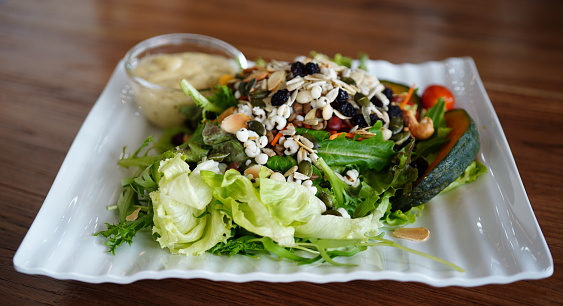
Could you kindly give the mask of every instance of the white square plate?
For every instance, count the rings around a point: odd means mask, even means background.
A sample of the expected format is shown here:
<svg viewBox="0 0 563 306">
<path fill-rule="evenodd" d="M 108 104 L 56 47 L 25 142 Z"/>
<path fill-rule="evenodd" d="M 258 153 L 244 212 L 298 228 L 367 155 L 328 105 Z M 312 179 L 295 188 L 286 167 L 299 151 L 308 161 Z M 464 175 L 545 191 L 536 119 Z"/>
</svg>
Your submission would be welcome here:
<svg viewBox="0 0 563 306">
<path fill-rule="evenodd" d="M 113 255 L 107 253 L 103 238 L 91 235 L 105 228 L 104 222 L 116 223 L 115 213 L 106 211 L 107 206 L 115 203 L 121 190 L 119 180 L 129 174 L 116 165 L 123 147 L 135 150 L 148 135 L 157 135 L 158 131 L 149 126 L 139 112 L 128 91 L 127 79 L 122 62 L 118 65 L 106 88 L 88 116 L 74 141 L 46 199 L 14 258 L 15 268 L 21 273 L 46 275 L 58 279 L 70 279 L 93 283 L 128 283 L 143 279 L 182 278 L 189 279 L 198 278 L 235 282 L 258 281 L 281 282 L 304 281 L 321 283 L 357 280 L 389 280 L 422 282 L 435 286 L 474 286 L 548 277 L 553 273 L 552 257 L 533 213 L 503 131 L 471 58 L 450 58 L 445 61 L 396 65 L 383 61 L 369 61 L 369 71 L 380 78 L 410 84 L 415 83 L 421 90 L 431 83 L 443 84 L 454 90 L 458 107 L 465 108 L 475 120 L 481 136 L 481 151 L 478 157 L 490 171 L 473 183 L 433 199 L 415 225 L 429 228 L 433 236 L 424 243 L 400 241 L 404 245 L 452 262 L 466 269 L 464 274 L 427 259 L 389 247 L 373 247 L 350 258 L 337 258 L 341 261 L 358 264 L 352 267 L 336 267 L 327 264 L 304 266 L 266 256 L 259 259 L 237 256 L 229 258 L 207 254 L 195 257 L 172 255 L 158 246 L 147 233 L 140 233 L 131 246 L 125 245 Z"/>
</svg>

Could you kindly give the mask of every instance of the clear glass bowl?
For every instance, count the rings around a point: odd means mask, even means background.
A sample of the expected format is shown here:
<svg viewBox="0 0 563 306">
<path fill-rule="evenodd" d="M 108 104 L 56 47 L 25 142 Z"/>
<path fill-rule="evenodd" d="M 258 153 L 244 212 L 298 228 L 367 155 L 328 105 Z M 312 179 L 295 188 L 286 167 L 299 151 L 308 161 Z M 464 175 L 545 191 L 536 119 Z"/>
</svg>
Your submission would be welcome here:
<svg viewBox="0 0 563 306">
<path fill-rule="evenodd" d="M 191 98 L 185 95 L 179 87 L 180 80 L 185 77 L 197 88 L 196 82 L 202 84 L 207 83 L 211 86 L 219 82 L 219 71 L 230 66 L 225 70 L 230 70 L 234 73 L 247 67 L 247 61 L 244 55 L 237 49 L 224 41 L 204 35 L 185 33 L 174 33 L 154 37 L 143 41 L 136 45 L 128 51 L 125 57 L 125 68 L 129 77 L 135 100 L 148 121 L 161 128 L 171 127 L 180 125 L 185 118 L 179 111 L 180 106 L 193 104 Z M 142 74 L 140 70 L 146 67 L 147 58 L 167 54 L 181 54 L 186 52 L 194 52 L 198 54 L 218 55 L 226 58 L 226 63 L 214 64 L 202 64 L 207 62 L 199 57 L 193 58 L 169 59 L 153 62 L 151 67 Z M 161 64 L 155 66 L 155 62 Z M 202 81 L 202 77 L 207 79 Z M 169 80 L 164 82 L 164 78 Z"/>
</svg>

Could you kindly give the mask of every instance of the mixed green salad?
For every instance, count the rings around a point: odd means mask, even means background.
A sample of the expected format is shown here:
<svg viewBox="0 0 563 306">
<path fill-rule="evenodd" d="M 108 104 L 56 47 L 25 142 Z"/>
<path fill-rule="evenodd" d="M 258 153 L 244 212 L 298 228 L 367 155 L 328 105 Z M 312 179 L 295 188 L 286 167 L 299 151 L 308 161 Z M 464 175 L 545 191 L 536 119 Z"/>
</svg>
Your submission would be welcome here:
<svg viewBox="0 0 563 306">
<path fill-rule="evenodd" d="M 351 256 L 372 246 L 392 246 L 434 259 L 462 272 L 461 267 L 405 247 L 384 237 L 385 231 L 412 224 L 421 213 L 429 197 L 472 181 L 487 169 L 475 160 L 479 147 L 478 134 L 471 132 L 471 118 L 464 130 L 449 116 L 454 103 L 446 105 L 445 96 L 438 97 L 431 103 L 421 103 L 415 87 L 380 80 L 366 71 L 365 61 L 354 61 L 338 55 L 332 58 L 317 53 L 291 62 L 273 61 L 257 61 L 255 66 L 235 75 L 222 77 L 219 85 L 209 91 L 198 91 L 185 80 L 181 82 L 181 89 L 194 100 L 196 104 L 180 109 L 187 117 L 184 125 L 164 131 L 157 141 L 151 136 L 134 152 L 128 154 L 125 148 L 118 165 L 136 170 L 134 175 L 122 180 L 123 191 L 116 205 L 112 206 L 119 213 L 119 222 L 96 234 L 104 237 L 111 253 L 124 243 L 131 244 L 136 234 L 146 229 L 162 247 L 175 254 L 194 255 L 209 253 L 228 256 L 243 255 L 258 257 L 262 254 L 272 254 L 302 264 L 321 262 L 344 266 L 335 257 Z M 450 164 L 451 179 L 436 179 L 436 172 L 446 160 Z"/>
</svg>

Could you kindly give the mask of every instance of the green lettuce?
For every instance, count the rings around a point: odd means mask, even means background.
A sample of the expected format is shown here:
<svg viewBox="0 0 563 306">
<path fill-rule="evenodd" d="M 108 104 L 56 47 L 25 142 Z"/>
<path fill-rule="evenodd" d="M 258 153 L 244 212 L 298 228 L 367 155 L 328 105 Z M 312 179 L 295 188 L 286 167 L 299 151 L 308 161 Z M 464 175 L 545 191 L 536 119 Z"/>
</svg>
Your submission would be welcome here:
<svg viewBox="0 0 563 306">
<path fill-rule="evenodd" d="M 214 190 L 213 196 L 220 201 L 232 217 L 233 222 L 251 232 L 261 236 L 270 238 L 282 247 L 290 247 L 295 245 L 295 237 L 303 238 L 344 239 L 358 239 L 367 240 L 367 235 L 374 235 L 382 225 L 379 220 L 387 210 L 387 206 L 364 217 L 352 219 L 322 214 L 325 204 L 312 193 L 308 188 L 296 183 L 281 182 L 267 178 L 270 171 L 263 167 L 260 173 L 260 178 L 254 183 L 248 178 L 235 170 L 229 170 L 223 175 L 207 172 L 202 172 L 202 177 Z"/>
<path fill-rule="evenodd" d="M 452 190 L 462 185 L 467 184 L 472 182 L 476 179 L 482 174 L 487 173 L 487 167 L 481 163 L 477 161 L 473 161 L 458 178 L 444 189 L 440 193 L 444 193 Z"/>
<path fill-rule="evenodd" d="M 202 179 L 200 175 L 201 171 L 220 173 L 219 163 L 210 160 L 201 163 L 191 172 L 183 154 L 176 154 L 174 158 L 163 160 L 160 165 L 159 170 L 162 174 L 159 184 L 159 189 L 150 194 L 153 204 L 154 215 L 153 219 L 154 223 L 153 232 L 158 236 L 157 240 L 163 248 L 168 248 L 173 253 L 192 255 L 200 255 L 220 242 L 225 242 L 230 235 L 232 223 L 224 211 L 210 204 L 213 199 L 212 190 Z"/>
<path fill-rule="evenodd" d="M 303 224 L 309 223 L 313 217 L 321 214 L 325 204 L 303 185 L 292 182 L 283 182 L 266 178 L 265 177 L 268 172 L 266 168 L 262 167 L 260 182 L 260 197 L 262 201 L 272 215 L 277 221 L 286 226 L 297 226 Z"/>
<path fill-rule="evenodd" d="M 384 140 L 381 130 L 381 121 L 379 121 L 369 130 L 376 135 L 360 141 L 347 138 L 342 134 L 333 140 L 325 139 L 319 141 L 318 156 L 322 157 L 328 165 L 332 167 L 345 166 L 349 167 L 354 165 L 361 169 L 369 169 L 379 171 L 389 166 L 389 164 L 396 152 L 393 150 L 394 142 Z"/>
<path fill-rule="evenodd" d="M 247 230 L 261 236 L 269 237 L 282 246 L 290 246 L 294 245 L 294 229 L 290 226 L 285 226 L 275 218 L 262 201 L 260 195 L 260 190 L 254 186 L 251 180 L 234 169 L 230 169 L 223 175 L 207 171 L 202 172 L 202 177 L 207 184 L 213 188 L 213 196 L 222 203 L 234 222 Z"/>
<path fill-rule="evenodd" d="M 305 238 L 312 237 L 324 239 L 359 239 L 366 242 L 369 238 L 365 235 L 375 235 L 382 224 L 379 220 L 383 214 L 375 214 L 373 213 L 365 217 L 359 218 L 348 218 L 331 215 L 323 215 L 319 214 L 314 216 L 308 223 L 295 227 L 295 236 L 298 237 Z"/>
</svg>

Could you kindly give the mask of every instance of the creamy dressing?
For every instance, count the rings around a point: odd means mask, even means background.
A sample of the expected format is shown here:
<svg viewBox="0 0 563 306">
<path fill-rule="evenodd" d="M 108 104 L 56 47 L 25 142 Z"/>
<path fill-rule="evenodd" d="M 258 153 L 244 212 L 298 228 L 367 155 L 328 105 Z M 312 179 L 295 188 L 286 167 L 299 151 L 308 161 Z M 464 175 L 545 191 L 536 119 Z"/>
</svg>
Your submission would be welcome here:
<svg viewBox="0 0 563 306">
<path fill-rule="evenodd" d="M 136 100 L 148 120 L 157 126 L 164 128 L 180 125 L 184 119 L 183 115 L 178 112 L 180 106 L 192 104 L 192 100 L 181 92 L 179 84 L 181 79 L 186 79 L 198 90 L 215 87 L 219 82 L 220 77 L 227 74 L 231 75 L 236 72 L 236 66 L 232 61 L 223 56 L 194 52 L 186 52 L 170 54 L 155 54 L 141 59 L 134 71 L 135 75 L 154 84 L 166 87 L 168 89 L 156 89 L 144 87 L 140 84 L 134 83 Z"/>
</svg>

